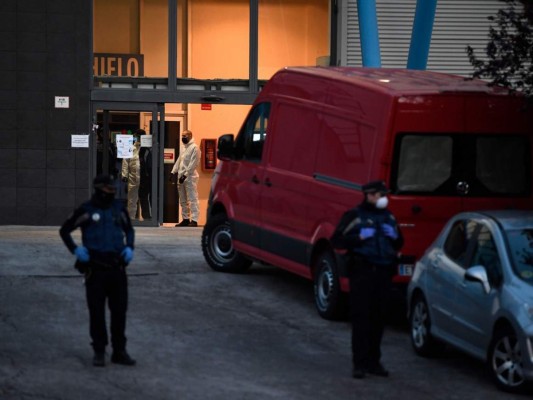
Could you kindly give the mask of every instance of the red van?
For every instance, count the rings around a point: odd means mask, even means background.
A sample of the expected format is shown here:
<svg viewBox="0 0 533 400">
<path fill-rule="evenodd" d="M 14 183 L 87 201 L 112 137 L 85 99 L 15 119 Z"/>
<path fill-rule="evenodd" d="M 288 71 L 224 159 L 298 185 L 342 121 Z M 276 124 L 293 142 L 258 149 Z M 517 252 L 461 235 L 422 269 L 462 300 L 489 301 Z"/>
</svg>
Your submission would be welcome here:
<svg viewBox="0 0 533 400">
<path fill-rule="evenodd" d="M 391 190 L 389 206 L 397 218 L 405 238 L 402 260 L 394 281 L 404 288 L 412 275 L 414 264 L 451 216 L 463 210 L 506 208 L 533 208 L 531 184 L 533 120 L 526 114 L 523 98 L 477 80 L 467 80 L 461 77 L 426 71 L 337 67 L 284 68 L 273 76 L 258 96 L 238 135 L 222 135 L 218 143 L 219 163 L 214 174 L 209 201 L 207 221 L 202 234 L 202 247 L 206 260 L 215 271 L 242 272 L 255 260 L 271 264 L 313 280 L 317 310 L 325 318 L 336 318 L 343 307 L 343 293 L 349 289 L 342 258 L 334 252 L 329 240 L 342 214 L 362 201 L 361 185 L 369 181 L 379 179 L 386 181 Z"/>
</svg>

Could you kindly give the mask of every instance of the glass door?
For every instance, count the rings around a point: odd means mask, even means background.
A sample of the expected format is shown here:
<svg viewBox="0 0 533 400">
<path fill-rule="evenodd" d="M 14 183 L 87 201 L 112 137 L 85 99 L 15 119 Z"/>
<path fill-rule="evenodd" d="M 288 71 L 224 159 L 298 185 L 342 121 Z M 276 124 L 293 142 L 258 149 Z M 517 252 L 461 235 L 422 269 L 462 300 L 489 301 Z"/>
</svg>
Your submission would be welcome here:
<svg viewBox="0 0 533 400">
<path fill-rule="evenodd" d="M 95 103 L 93 107 L 93 132 L 92 173 L 93 177 L 102 173 L 114 176 L 117 188 L 117 198 L 123 202 L 127 208 L 134 225 L 157 226 L 162 222 L 162 213 L 160 205 L 160 194 L 163 160 L 160 144 L 164 135 L 164 106 L 160 104 L 151 104 Z M 148 124 L 146 115 L 150 116 Z"/>
</svg>

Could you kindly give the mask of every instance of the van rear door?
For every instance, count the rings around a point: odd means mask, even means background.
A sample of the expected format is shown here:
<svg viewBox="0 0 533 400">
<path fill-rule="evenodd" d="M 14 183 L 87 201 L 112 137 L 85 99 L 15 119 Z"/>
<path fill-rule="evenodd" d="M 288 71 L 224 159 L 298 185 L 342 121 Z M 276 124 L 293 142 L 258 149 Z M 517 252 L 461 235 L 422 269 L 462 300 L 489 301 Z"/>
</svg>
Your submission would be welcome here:
<svg viewBox="0 0 533 400">
<path fill-rule="evenodd" d="M 431 96 L 424 99 L 400 99 L 395 125 L 396 131 L 390 181 L 392 192 L 391 208 L 401 224 L 406 240 L 402 254 L 419 258 L 436 236 L 449 218 L 459 212 L 480 209 L 515 208 L 533 208 L 531 197 L 531 140 L 532 130 L 519 99 L 508 96 L 476 95 Z"/>
<path fill-rule="evenodd" d="M 395 281 L 407 283 L 410 279 L 416 258 L 420 257 L 438 234 L 449 217 L 461 211 L 461 200 L 457 194 L 454 161 L 458 149 L 454 137 L 464 131 L 464 101 L 462 97 L 451 95 L 417 95 L 397 97 L 391 129 L 394 148 L 390 173 L 391 207 L 399 222 L 405 237 L 405 243 L 402 253 L 405 257 Z"/>
<path fill-rule="evenodd" d="M 460 181 L 458 191 L 461 198 L 461 207 L 463 211 L 469 211 L 487 209 L 533 208 L 530 195 L 531 191 L 531 180 L 530 141 L 528 137 L 524 135 L 498 133 L 489 135 L 483 134 L 467 134 L 461 139 L 463 153 L 461 169 L 463 171 Z"/>
<path fill-rule="evenodd" d="M 395 151 L 390 185 L 392 190 L 390 208 L 398 220 L 406 241 L 401 253 L 406 257 L 399 269 L 399 275 L 395 277 L 395 282 L 408 282 L 413 271 L 415 259 L 421 255 L 441 230 L 445 221 L 451 216 L 459 212 L 461 208 L 461 199 L 457 195 L 455 173 L 453 165 L 455 146 L 454 135 L 446 134 L 432 134 L 427 133 L 404 133 L 396 136 Z"/>
<path fill-rule="evenodd" d="M 465 100 L 465 139 L 462 147 L 463 155 L 463 175 L 462 211 L 486 209 L 533 208 L 531 196 L 532 151 L 533 125 L 522 101 L 519 97 L 507 96 L 473 96 Z"/>
</svg>

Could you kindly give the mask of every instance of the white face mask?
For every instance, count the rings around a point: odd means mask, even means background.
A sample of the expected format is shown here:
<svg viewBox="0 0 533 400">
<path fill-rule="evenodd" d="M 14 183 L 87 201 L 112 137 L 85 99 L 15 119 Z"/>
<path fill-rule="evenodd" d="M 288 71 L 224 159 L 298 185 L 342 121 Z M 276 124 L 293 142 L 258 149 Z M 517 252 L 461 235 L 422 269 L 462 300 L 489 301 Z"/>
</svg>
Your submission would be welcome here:
<svg viewBox="0 0 533 400">
<path fill-rule="evenodd" d="M 381 209 L 385 209 L 388 205 L 388 198 L 385 196 L 379 198 L 376 203 L 376 208 Z"/>
</svg>

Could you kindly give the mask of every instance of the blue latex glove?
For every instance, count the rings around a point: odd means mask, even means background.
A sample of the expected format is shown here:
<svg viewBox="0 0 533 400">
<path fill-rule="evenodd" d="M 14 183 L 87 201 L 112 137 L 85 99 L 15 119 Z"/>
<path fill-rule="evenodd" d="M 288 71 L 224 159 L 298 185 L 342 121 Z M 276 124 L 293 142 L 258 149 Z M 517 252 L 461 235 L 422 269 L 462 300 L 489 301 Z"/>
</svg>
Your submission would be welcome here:
<svg viewBox="0 0 533 400">
<path fill-rule="evenodd" d="M 89 252 L 87 248 L 83 246 L 77 246 L 74 251 L 74 253 L 77 258 L 80 262 L 88 262 L 90 258 Z"/>
<path fill-rule="evenodd" d="M 126 264 L 128 264 L 132 261 L 133 257 L 133 250 L 132 248 L 128 246 L 129 247 L 125 247 L 121 254 L 122 257 Z"/>
<path fill-rule="evenodd" d="M 376 232 L 376 229 L 371 227 L 367 228 L 362 228 L 360 232 L 360 236 L 361 240 L 365 240 L 369 238 L 374 236 Z"/>
<path fill-rule="evenodd" d="M 394 240 L 398 238 L 398 234 L 395 228 L 388 224 L 383 224 L 381 227 L 384 235 Z"/>
</svg>

